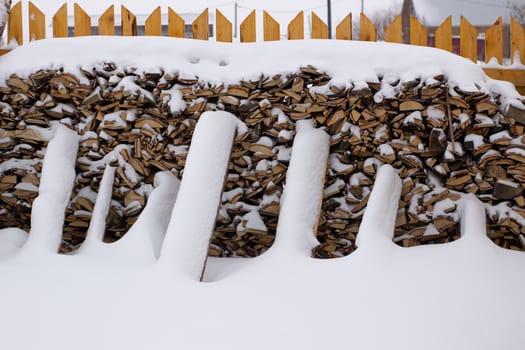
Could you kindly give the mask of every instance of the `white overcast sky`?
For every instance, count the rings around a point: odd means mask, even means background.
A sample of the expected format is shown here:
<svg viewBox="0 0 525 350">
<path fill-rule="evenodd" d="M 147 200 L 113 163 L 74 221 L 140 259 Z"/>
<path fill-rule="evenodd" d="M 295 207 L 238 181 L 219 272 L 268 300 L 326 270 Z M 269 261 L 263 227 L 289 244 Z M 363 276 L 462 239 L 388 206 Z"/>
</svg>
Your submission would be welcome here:
<svg viewBox="0 0 525 350">
<path fill-rule="evenodd" d="M 168 5 L 179 13 L 198 12 L 207 7 L 211 9 L 218 8 L 233 22 L 235 2 L 239 5 L 238 10 L 239 23 L 252 9 L 266 9 L 281 23 L 281 27 L 285 27 L 287 21 L 293 18 L 299 10 L 306 10 L 307 16 L 313 9 L 321 18 L 326 19 L 327 0 L 189 0 L 124 0 L 120 1 L 102 0 L 32 0 L 40 9 L 51 17 L 64 2 L 68 3 L 71 16 L 73 11 L 73 5 L 76 1 L 91 15 L 101 14 L 109 5 L 114 4 L 119 8 L 121 3 L 137 14 L 149 14 L 158 5 L 163 6 L 163 13 L 166 13 Z M 417 11 L 423 16 L 428 25 L 436 25 L 440 23 L 449 15 L 453 15 L 453 23 L 459 23 L 459 16 L 463 15 L 474 24 L 491 24 L 500 16 L 504 17 L 504 22 L 509 22 L 509 14 L 505 5 L 507 0 L 413 0 Z M 361 6 L 361 0 L 332 0 L 332 12 L 334 25 L 349 12 L 356 14 L 360 12 Z M 364 0 L 364 12 L 368 15 L 397 3 L 401 4 L 402 0 Z M 525 0 L 513 0 L 518 3 L 525 4 Z M 25 7 L 28 0 L 23 0 Z"/>
</svg>

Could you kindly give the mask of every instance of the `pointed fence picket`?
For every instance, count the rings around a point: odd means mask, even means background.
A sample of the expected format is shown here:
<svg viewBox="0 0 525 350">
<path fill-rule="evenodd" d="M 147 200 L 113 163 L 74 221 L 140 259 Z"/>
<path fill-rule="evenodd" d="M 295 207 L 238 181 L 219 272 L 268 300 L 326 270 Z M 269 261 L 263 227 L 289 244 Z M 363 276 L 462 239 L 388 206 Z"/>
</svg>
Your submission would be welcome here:
<svg viewBox="0 0 525 350">
<path fill-rule="evenodd" d="M 114 5 L 111 5 L 102 15 L 99 19 L 98 21 L 99 31 L 99 35 L 115 35 L 115 28 Z"/>
<path fill-rule="evenodd" d="M 19 2 L 11 8 L 11 12 L 9 16 L 8 25 L 8 42 L 11 43 L 14 39 L 18 45 L 22 45 L 23 43 L 22 8 L 22 4 L 23 3 Z"/>
<path fill-rule="evenodd" d="M 328 34 L 328 26 L 320 17 L 319 18 L 315 12 L 312 12 L 312 31 L 311 35 L 312 39 L 329 39 Z"/>
<path fill-rule="evenodd" d="M 168 7 L 168 36 L 173 37 L 183 38 L 185 35 L 185 23 L 183 18 L 172 9 Z"/>
<path fill-rule="evenodd" d="M 465 17 L 461 16 L 460 23 L 460 55 L 466 58 L 470 59 L 475 62 L 477 61 L 477 43 L 478 31 Z"/>
<path fill-rule="evenodd" d="M 209 22 L 208 9 L 207 9 L 199 15 L 193 22 L 192 24 L 193 36 L 194 39 L 203 40 L 208 40 L 209 36 Z"/>
<path fill-rule="evenodd" d="M 161 8 L 159 5 L 150 16 L 146 19 L 145 24 L 145 35 L 154 36 L 161 36 L 162 34 L 161 12 Z"/>
<path fill-rule="evenodd" d="M 256 12 L 254 9 L 243 21 L 240 26 L 240 41 L 243 42 L 256 42 Z"/>
<path fill-rule="evenodd" d="M 511 38 L 510 43 L 511 49 L 510 53 L 510 57 L 513 63 L 515 59 L 517 53 L 521 59 L 525 61 L 525 30 L 521 25 L 515 18 L 511 17 L 510 26 L 510 36 Z"/>
<path fill-rule="evenodd" d="M 264 41 L 276 41 L 280 40 L 280 25 L 267 11 L 263 11 L 263 21 Z"/>
<path fill-rule="evenodd" d="M 121 7 L 121 21 L 122 35 L 125 36 L 136 36 L 137 34 L 137 27 L 136 16 L 123 5 Z"/>
<path fill-rule="evenodd" d="M 217 8 L 216 13 L 216 33 L 217 41 L 220 42 L 232 42 L 233 38 L 232 33 L 232 24 Z"/>
<path fill-rule="evenodd" d="M 336 30 L 336 39 L 339 40 L 352 40 L 352 16 L 353 15 L 349 14 L 337 25 Z"/>
<path fill-rule="evenodd" d="M 75 31 L 74 29 L 75 36 L 84 36 L 91 35 L 91 18 L 79 5 L 75 3 L 74 8 L 74 23 Z"/>
<path fill-rule="evenodd" d="M 53 23 L 53 37 L 57 38 L 66 37 L 68 36 L 68 24 L 67 7 L 67 3 L 66 3 L 61 6 L 61 7 L 55 14 L 52 21 Z"/>
<path fill-rule="evenodd" d="M 29 9 L 29 35 L 30 41 L 39 40 L 46 38 L 45 27 L 45 14 L 37 7 L 30 1 L 28 5 Z"/>
<path fill-rule="evenodd" d="M 453 35 L 452 16 L 447 17 L 433 33 L 415 17 L 411 16 L 409 25 L 410 29 L 410 37 L 408 41 L 411 45 L 430 46 L 457 53 L 475 62 L 482 60 L 488 62 L 495 58 L 500 64 L 504 64 L 504 54 L 509 56 L 511 64 L 517 59 L 525 60 L 525 29 L 515 18 L 510 18 L 508 47 L 503 47 L 506 43 L 502 18 L 498 18 L 495 23 L 482 33 L 464 17 L 460 18 L 459 39 Z M 68 3 L 64 3 L 54 15 L 45 14 L 33 2 L 28 2 L 27 10 L 22 7 L 22 0 L 12 6 L 7 28 L 7 40 L 22 45 L 24 41 L 23 15 L 28 19 L 28 36 L 30 41 L 44 39 L 46 35 L 46 17 L 51 18 L 52 37 L 85 36 L 94 33 L 101 35 L 115 35 L 117 31 L 115 24 L 115 8 L 112 4 L 98 19 L 98 31 L 92 28 L 92 18 L 78 3 L 74 3 L 74 28 L 68 28 Z M 162 7 L 157 6 L 147 18 L 144 24 L 144 34 L 152 36 L 166 35 L 172 37 L 187 38 L 186 25 L 190 25 L 193 39 L 208 40 L 210 35 L 209 13 L 207 8 L 191 23 L 185 23 L 185 19 L 171 8 L 167 9 L 167 25 L 163 23 Z M 221 42 L 232 42 L 234 28 L 231 21 L 220 11 L 216 9 L 215 40 Z M 281 24 L 273 18 L 269 12 L 263 11 L 262 15 L 263 25 L 262 41 L 281 41 Z M 239 24 L 240 42 L 257 42 L 256 10 L 254 10 Z M 305 12 L 301 11 L 287 24 L 285 37 L 292 40 L 308 38 L 305 34 Z M 123 36 L 138 36 L 137 16 L 122 4 L 120 29 Z M 377 26 L 362 12 L 359 19 L 359 38 L 354 38 L 363 41 L 377 41 Z M 314 12 L 307 14 L 311 21 L 310 39 L 328 39 L 329 28 L 325 21 Z M 385 42 L 403 43 L 403 19 L 399 15 L 385 30 Z M 352 14 L 347 14 L 335 27 L 335 40 L 352 40 Z M 525 79 L 525 70 L 516 69 L 505 72 L 498 72 L 494 69 L 485 69 L 493 77 L 509 77 L 525 94 L 525 86 L 518 85 Z M 0 48 L 0 56 L 10 50 Z M 25 16 L 22 11 L 28 11 Z M 478 35 L 484 33 L 484 38 Z"/>
<path fill-rule="evenodd" d="M 289 23 L 288 28 L 288 39 L 291 40 L 299 40 L 304 39 L 304 12 L 302 11 L 298 13 L 298 15 Z"/>
<path fill-rule="evenodd" d="M 497 59 L 498 63 L 503 63 L 503 26 L 502 19 L 500 16 L 495 23 L 485 32 L 485 62 L 487 62 L 493 58 Z"/>
<path fill-rule="evenodd" d="M 361 13 L 360 16 L 360 40 L 363 41 L 377 41 L 377 29 L 374 23 L 363 13 Z"/>
<path fill-rule="evenodd" d="M 411 15 L 410 18 L 410 44 L 414 45 L 423 46 L 428 46 L 428 30 L 416 17 Z"/>
<path fill-rule="evenodd" d="M 397 16 L 394 20 L 385 30 L 385 41 L 389 42 L 398 43 L 403 43 L 402 32 L 402 16 Z"/>
<path fill-rule="evenodd" d="M 435 31 L 435 47 L 451 52 L 453 48 L 452 43 L 452 17 L 448 16 Z"/>
</svg>

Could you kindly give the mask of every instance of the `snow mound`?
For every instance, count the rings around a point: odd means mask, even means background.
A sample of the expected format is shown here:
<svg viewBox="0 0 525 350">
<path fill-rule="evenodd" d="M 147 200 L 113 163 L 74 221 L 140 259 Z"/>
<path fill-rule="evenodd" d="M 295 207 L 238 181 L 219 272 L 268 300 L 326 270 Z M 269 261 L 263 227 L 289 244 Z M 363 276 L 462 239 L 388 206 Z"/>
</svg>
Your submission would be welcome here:
<svg viewBox="0 0 525 350">
<path fill-rule="evenodd" d="M 480 67 L 466 59 L 439 49 L 390 43 L 332 40 L 305 40 L 253 43 L 223 43 L 162 37 L 114 37 L 94 36 L 75 38 L 58 38 L 35 41 L 14 50 L 0 59 L 0 82 L 13 73 L 23 76 L 40 69 L 61 68 L 69 72 L 77 72 L 81 67 L 85 68 L 98 63 L 113 62 L 122 67 L 134 67 L 140 71 L 158 71 L 179 72 L 190 78 L 196 77 L 202 81 L 214 84 L 224 84 L 236 83 L 241 80 L 257 79 L 262 73 L 268 76 L 296 71 L 303 65 L 311 65 L 333 77 L 332 85 L 359 87 L 368 82 L 379 82 L 378 77 L 389 76 L 393 80 L 409 81 L 417 79 L 423 82 L 445 74 L 451 86 L 456 86 L 466 91 L 497 91 L 515 97 L 519 96 L 511 84 L 496 83 L 485 75 Z M 385 90 L 384 95 L 388 96 L 389 92 Z"/>
</svg>

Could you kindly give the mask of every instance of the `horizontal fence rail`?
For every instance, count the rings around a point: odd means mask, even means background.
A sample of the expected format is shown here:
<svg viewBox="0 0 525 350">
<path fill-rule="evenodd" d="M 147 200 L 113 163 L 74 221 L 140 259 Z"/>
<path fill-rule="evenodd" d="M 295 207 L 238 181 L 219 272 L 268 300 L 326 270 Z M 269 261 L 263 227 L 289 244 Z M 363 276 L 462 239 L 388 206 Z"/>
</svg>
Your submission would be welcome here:
<svg viewBox="0 0 525 350">
<path fill-rule="evenodd" d="M 212 26 L 209 21 L 209 10 L 205 10 L 190 23 L 186 23 L 184 18 L 169 7 L 167 16 L 163 16 L 161 6 L 155 8 L 138 31 L 137 17 L 122 4 L 120 24 L 115 23 L 115 6 L 111 5 L 98 19 L 98 23 L 92 23 L 92 18 L 79 4 L 74 3 L 74 24 L 71 28 L 68 23 L 68 8 L 66 3 L 52 16 L 52 37 L 58 38 L 71 36 L 106 35 L 136 36 L 141 34 L 151 36 L 190 37 L 194 39 L 207 40 L 212 36 L 219 42 L 233 42 L 233 23 L 217 9 L 215 13 L 215 22 Z M 414 16 L 410 16 L 409 25 L 409 38 L 403 38 L 403 17 L 398 16 L 384 29 L 384 41 L 434 47 L 456 53 L 475 62 L 496 60 L 500 64 L 525 62 L 525 32 L 523 26 L 515 19 L 511 17 L 508 27 L 508 40 L 504 40 L 505 30 L 501 17 L 482 33 L 465 18 L 461 17 L 458 35 L 454 35 L 451 16 L 447 17 L 437 28 L 429 29 Z M 351 13 L 335 26 L 335 40 L 346 40 L 376 41 L 378 37 L 378 27 L 362 12 L 359 16 L 359 36 L 354 38 Z M 29 21 L 29 41 L 38 40 L 46 38 L 46 15 L 30 1 L 27 14 Z M 19 45 L 23 44 L 24 36 L 22 3 L 18 2 L 12 7 L 7 28 L 8 43 L 15 41 Z M 507 79 L 515 84 L 521 92 L 525 93 L 525 70 L 519 69 L 484 69 L 490 77 L 501 79 Z M 239 24 L 240 42 L 255 42 L 257 35 L 256 11 L 254 10 Z M 281 40 L 281 25 L 267 11 L 263 11 L 263 41 Z M 305 39 L 305 13 L 301 10 L 287 25 L 287 40 Z M 328 26 L 313 10 L 310 15 L 310 39 L 329 39 Z M 10 50 L 0 48 L 0 55 Z M 504 53 L 507 53 L 508 59 L 504 61 Z"/>
</svg>

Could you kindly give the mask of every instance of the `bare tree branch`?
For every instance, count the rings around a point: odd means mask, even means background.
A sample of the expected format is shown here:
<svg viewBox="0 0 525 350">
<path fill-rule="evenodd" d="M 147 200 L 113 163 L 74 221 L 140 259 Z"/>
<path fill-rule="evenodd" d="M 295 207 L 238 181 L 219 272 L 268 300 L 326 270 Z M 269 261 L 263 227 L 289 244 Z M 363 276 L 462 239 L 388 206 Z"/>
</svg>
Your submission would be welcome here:
<svg viewBox="0 0 525 350">
<path fill-rule="evenodd" d="M 11 6 L 11 0 L 0 0 L 0 37 L 1 37 L 4 31 L 6 25 L 8 21 L 8 18 Z"/>
<path fill-rule="evenodd" d="M 514 0 L 507 0 L 506 5 L 508 7 L 510 15 L 516 19 L 521 25 L 525 25 L 525 4 L 519 4 Z"/>
</svg>

